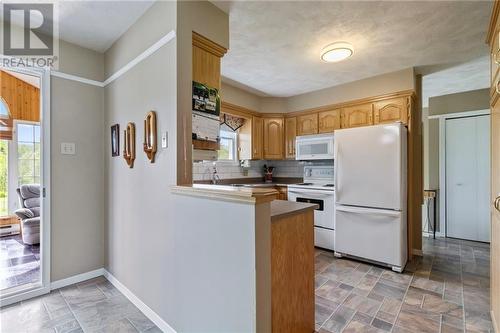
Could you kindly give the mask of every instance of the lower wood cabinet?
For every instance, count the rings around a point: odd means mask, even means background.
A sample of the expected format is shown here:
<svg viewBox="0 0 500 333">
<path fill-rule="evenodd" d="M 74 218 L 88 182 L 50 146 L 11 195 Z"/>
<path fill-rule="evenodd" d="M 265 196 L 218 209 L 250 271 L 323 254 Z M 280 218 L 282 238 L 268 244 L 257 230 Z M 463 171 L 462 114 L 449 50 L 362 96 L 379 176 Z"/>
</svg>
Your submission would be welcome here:
<svg viewBox="0 0 500 333">
<path fill-rule="evenodd" d="M 288 200 L 287 191 L 288 188 L 285 186 L 276 186 L 275 188 L 278 192 L 277 200 Z"/>
<path fill-rule="evenodd" d="M 263 118 L 263 134 L 264 159 L 284 159 L 284 118 Z"/>
<path fill-rule="evenodd" d="M 285 121 L 285 158 L 288 159 L 295 159 L 296 152 L 295 151 L 296 140 L 297 130 L 297 119 L 296 117 L 292 117 L 290 118 L 286 118 Z"/>
<path fill-rule="evenodd" d="M 373 108 L 371 103 L 369 104 L 364 104 L 348 107 L 343 108 L 341 116 L 342 116 L 342 128 L 348 128 L 366 126 L 373 125 Z"/>
<path fill-rule="evenodd" d="M 406 98 L 402 97 L 401 98 L 397 98 L 385 100 L 373 103 L 374 124 L 392 123 L 397 121 L 401 121 L 406 124 L 408 123 L 408 111 Z"/>
<path fill-rule="evenodd" d="M 333 109 L 335 110 L 322 111 L 318 113 L 318 120 L 319 128 L 318 133 L 328 133 L 341 128 L 341 109 Z"/>
</svg>

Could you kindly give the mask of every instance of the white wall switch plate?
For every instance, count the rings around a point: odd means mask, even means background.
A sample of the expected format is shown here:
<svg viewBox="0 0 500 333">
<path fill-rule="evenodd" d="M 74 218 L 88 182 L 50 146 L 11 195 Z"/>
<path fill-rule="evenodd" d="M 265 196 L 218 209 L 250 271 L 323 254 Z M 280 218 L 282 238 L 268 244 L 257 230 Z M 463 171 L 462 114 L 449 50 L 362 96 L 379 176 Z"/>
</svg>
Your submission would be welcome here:
<svg viewBox="0 0 500 333">
<path fill-rule="evenodd" d="M 162 148 L 167 148 L 168 146 L 168 132 L 166 132 L 162 133 L 162 135 L 161 144 Z"/>
<path fill-rule="evenodd" d="M 76 153 L 76 147 L 75 143 L 70 143 L 64 142 L 62 143 L 61 144 L 61 154 L 66 155 L 75 155 Z"/>
</svg>

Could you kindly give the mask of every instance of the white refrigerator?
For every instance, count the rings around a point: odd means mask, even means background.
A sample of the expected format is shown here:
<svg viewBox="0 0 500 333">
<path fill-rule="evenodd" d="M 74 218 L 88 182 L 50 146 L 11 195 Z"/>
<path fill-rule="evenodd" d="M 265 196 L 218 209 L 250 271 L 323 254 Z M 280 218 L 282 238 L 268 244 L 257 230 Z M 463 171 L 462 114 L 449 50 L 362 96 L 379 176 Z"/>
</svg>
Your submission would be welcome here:
<svg viewBox="0 0 500 333">
<path fill-rule="evenodd" d="M 402 123 L 336 130 L 334 152 L 336 202 L 335 207 L 335 256 L 351 256 L 389 266 L 395 271 L 402 272 L 407 260 L 407 151 L 407 129 Z"/>
</svg>

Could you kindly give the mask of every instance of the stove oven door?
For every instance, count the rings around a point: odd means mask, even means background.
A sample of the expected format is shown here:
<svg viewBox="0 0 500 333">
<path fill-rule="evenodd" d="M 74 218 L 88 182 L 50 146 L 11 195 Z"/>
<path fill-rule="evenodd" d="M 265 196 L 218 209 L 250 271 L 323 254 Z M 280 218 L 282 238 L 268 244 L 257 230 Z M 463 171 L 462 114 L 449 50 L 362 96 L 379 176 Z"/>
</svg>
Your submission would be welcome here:
<svg viewBox="0 0 500 333">
<path fill-rule="evenodd" d="M 320 206 L 315 210 L 314 217 L 314 226 L 333 230 L 335 227 L 335 211 L 334 207 L 335 201 L 334 191 L 297 188 L 288 188 L 288 201 L 304 202 L 317 204 Z"/>
</svg>

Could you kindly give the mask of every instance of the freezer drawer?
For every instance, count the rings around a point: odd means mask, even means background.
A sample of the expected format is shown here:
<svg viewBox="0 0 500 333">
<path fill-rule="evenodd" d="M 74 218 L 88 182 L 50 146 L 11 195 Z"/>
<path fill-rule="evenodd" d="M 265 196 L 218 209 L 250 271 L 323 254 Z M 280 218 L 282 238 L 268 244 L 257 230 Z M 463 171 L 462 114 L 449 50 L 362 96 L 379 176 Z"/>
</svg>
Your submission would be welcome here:
<svg viewBox="0 0 500 333">
<path fill-rule="evenodd" d="M 335 250 L 334 246 L 335 238 L 335 231 L 330 229 L 315 227 L 314 230 L 315 246 L 318 247 L 331 250 Z"/>
<path fill-rule="evenodd" d="M 346 206 L 336 206 L 335 251 L 341 254 L 350 255 L 386 264 L 394 268 L 402 270 L 406 264 L 407 254 L 406 217 L 399 211 L 384 210 Z"/>
</svg>

